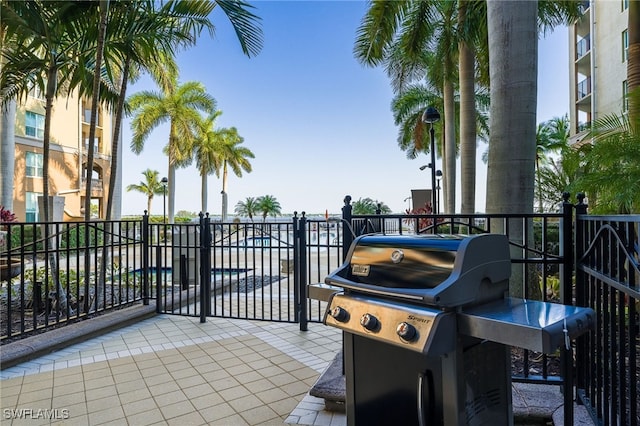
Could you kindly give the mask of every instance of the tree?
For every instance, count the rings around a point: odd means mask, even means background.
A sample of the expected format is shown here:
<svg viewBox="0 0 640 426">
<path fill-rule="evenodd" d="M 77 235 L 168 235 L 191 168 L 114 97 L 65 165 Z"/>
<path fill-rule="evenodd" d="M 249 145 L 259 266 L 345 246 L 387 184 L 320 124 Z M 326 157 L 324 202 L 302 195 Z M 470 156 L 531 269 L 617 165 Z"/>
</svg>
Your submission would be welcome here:
<svg viewBox="0 0 640 426">
<path fill-rule="evenodd" d="M 352 214 L 373 215 L 378 214 L 377 211 L 379 210 L 381 214 L 387 214 L 391 213 L 391 209 L 384 203 L 367 197 L 363 199 L 361 198 L 356 201 L 352 203 Z"/>
<path fill-rule="evenodd" d="M 215 100 L 206 91 L 201 83 L 195 81 L 178 84 L 177 75 L 165 75 L 169 84 L 158 91 L 143 91 L 131 95 L 128 101 L 133 117 L 131 125 L 133 135 L 131 143 L 131 148 L 134 153 L 140 154 L 148 137 L 155 128 L 164 123 L 169 122 L 169 132 L 168 141 L 163 150 L 168 157 L 168 214 L 170 223 L 174 222 L 175 192 L 175 172 L 176 168 L 187 166 L 192 162 L 192 151 L 196 136 L 194 132 L 201 118 L 200 111 L 212 111 L 215 107 Z"/>
<path fill-rule="evenodd" d="M 281 214 L 281 205 L 274 196 L 270 195 L 259 196 L 256 200 L 257 210 L 262 213 L 263 222 L 266 221 L 267 216 L 271 216 L 275 217 Z"/>
<path fill-rule="evenodd" d="M 259 211 L 259 207 L 257 199 L 253 197 L 248 197 L 243 201 L 239 201 L 236 205 L 234 210 L 236 214 L 244 217 L 248 217 L 253 223 L 253 218 Z"/>
<path fill-rule="evenodd" d="M 454 102 L 454 82 L 457 78 L 455 65 L 457 58 L 457 40 L 455 34 L 456 12 L 456 3 L 448 1 L 419 1 L 397 2 L 373 1 L 358 30 L 355 51 L 356 58 L 367 65 L 374 66 L 385 63 L 396 88 L 401 90 L 404 84 L 419 75 L 427 79 L 431 87 L 440 87 L 443 101 L 443 131 L 444 151 L 443 160 L 445 195 L 445 212 L 450 213 L 455 212 L 455 166 L 456 150 Z M 431 71 L 425 74 L 425 54 L 428 51 L 434 52 L 432 66 L 427 68 Z M 423 133 L 421 124 L 416 123 L 417 133 Z"/>
<path fill-rule="evenodd" d="M 78 68 L 82 68 L 77 59 L 94 51 L 91 44 L 83 44 L 82 25 L 79 25 L 91 11 L 93 4 L 70 1 L 49 2 L 45 1 L 15 2 L 1 1 L 0 6 L 0 30 L 2 42 L 2 73 L 0 73 L 0 107 L 4 111 L 15 102 L 25 99 L 33 89 L 45 94 L 45 112 L 43 142 L 43 217 L 45 222 L 51 222 L 49 203 L 49 162 L 53 103 L 56 98 L 74 88 L 70 82 Z M 52 276 L 62 309 L 68 309 L 66 292 L 60 283 L 56 258 L 52 250 L 47 260 L 52 270 Z M 51 231 L 49 226 L 44 226 L 44 237 L 48 247 L 52 247 Z M 2 147 L 12 146 L 14 141 L 1 141 Z M 11 132 L 2 131 L 3 138 L 15 136 Z M 89 52 L 83 51 L 88 46 Z"/>
<path fill-rule="evenodd" d="M 43 142 L 43 196 L 49 197 L 49 165 L 51 118 L 54 99 L 69 90 L 69 80 L 79 65 L 76 57 L 81 54 L 81 28 L 78 24 L 92 5 L 70 1 L 49 2 L 45 1 L 14 2 L 3 1 L 0 5 L 0 16 L 3 39 L 2 58 L 3 67 L 0 76 L 0 105 L 4 109 L 9 102 L 25 99 L 29 92 L 35 89 L 45 94 L 45 116 Z M 43 216 L 46 223 L 50 221 L 49 203 L 45 202 Z"/>
<path fill-rule="evenodd" d="M 218 117 L 222 114 L 222 110 L 215 110 L 206 118 L 202 120 L 198 128 L 198 134 L 195 141 L 194 149 L 194 153 L 196 161 L 196 166 L 199 171 L 201 178 L 201 212 L 207 212 L 208 184 L 208 175 L 216 172 L 219 176 L 219 171 L 222 166 L 222 162 L 220 154 L 221 146 L 223 143 L 224 129 L 215 130 L 215 124 Z"/>
<path fill-rule="evenodd" d="M 207 18 L 215 5 L 204 2 L 187 2 L 181 1 L 164 3 L 158 8 L 156 2 L 144 0 L 133 2 L 116 2 L 111 4 L 105 47 L 105 71 L 119 95 L 112 104 L 114 112 L 114 127 L 112 143 L 112 153 L 109 189 L 105 218 L 110 219 L 114 209 L 114 198 L 116 194 L 116 179 L 118 175 L 120 144 L 120 133 L 128 83 L 130 79 L 135 79 L 141 69 L 154 73 L 160 58 L 164 66 L 176 68 L 173 56 L 175 49 L 193 44 L 202 30 L 206 28 L 212 33 L 214 28 Z"/>
<path fill-rule="evenodd" d="M 151 207 L 152 201 L 155 195 L 163 195 L 166 188 L 164 184 L 159 179 L 159 172 L 155 170 L 147 169 L 141 173 L 146 178 L 138 184 L 129 184 L 126 189 L 128 192 L 133 191 L 139 192 L 143 194 L 147 197 L 147 211 L 150 216 L 151 214 Z"/>
<path fill-rule="evenodd" d="M 602 214 L 623 214 L 640 213 L 640 115 L 625 114 L 623 111 L 620 115 L 613 114 L 602 117 L 594 121 L 591 132 L 586 136 L 592 139 L 592 145 L 588 145 L 588 149 L 585 160 L 586 164 L 585 171 L 579 180 L 579 185 L 583 188 L 589 199 L 590 211 Z M 640 102 L 640 90 L 636 90 L 628 95 L 629 111 L 633 108 L 639 108 Z"/>
<path fill-rule="evenodd" d="M 228 168 L 230 167 L 237 177 L 242 177 L 242 171 L 248 172 L 252 172 L 252 166 L 248 159 L 256 158 L 250 149 L 240 146 L 245 140 L 238 134 L 236 127 L 233 127 L 225 130 L 223 135 L 219 153 L 222 164 L 222 177 L 223 181 L 222 190 L 222 222 L 226 221 L 227 217 L 227 188 Z M 215 173 L 219 176 L 219 170 Z"/>
<path fill-rule="evenodd" d="M 584 191 L 580 181 L 587 169 L 587 165 L 586 156 L 590 148 L 589 144 L 578 147 L 571 147 L 567 146 L 562 152 L 560 158 L 551 158 L 540 165 L 536 185 L 536 192 L 543 211 L 547 212 L 560 210 L 559 199 L 559 194 L 566 192 L 573 194 Z"/>
<path fill-rule="evenodd" d="M 533 209 L 534 194 L 536 146 L 535 142 L 537 89 L 538 18 L 543 28 L 573 19 L 572 12 L 578 13 L 578 2 L 501 1 L 487 0 L 487 7 L 491 106 L 489 111 L 491 116 L 486 207 L 487 213 L 508 214 L 522 214 L 531 213 Z M 513 272 L 510 288 L 510 296 L 524 297 L 524 273 L 530 273 L 517 268 Z M 521 245 L 526 231 L 521 221 L 511 221 L 507 224 L 511 241 Z M 529 297 L 536 297 L 539 293 L 538 285 L 529 284 Z M 512 246 L 512 258 L 522 257 L 524 253 Z M 507 230 L 498 227 L 493 231 L 500 233 Z M 532 283 L 537 281 L 527 280 Z"/>
<path fill-rule="evenodd" d="M 544 204 L 541 191 L 542 187 L 540 182 L 541 176 L 541 165 L 548 163 L 548 154 L 553 153 L 558 153 L 564 150 L 568 147 L 569 135 L 569 129 L 570 123 L 567 115 L 560 117 L 556 117 L 538 125 L 536 133 L 536 156 L 535 160 L 536 178 L 536 186 L 538 189 L 538 210 L 540 213 L 544 212 Z"/>
</svg>

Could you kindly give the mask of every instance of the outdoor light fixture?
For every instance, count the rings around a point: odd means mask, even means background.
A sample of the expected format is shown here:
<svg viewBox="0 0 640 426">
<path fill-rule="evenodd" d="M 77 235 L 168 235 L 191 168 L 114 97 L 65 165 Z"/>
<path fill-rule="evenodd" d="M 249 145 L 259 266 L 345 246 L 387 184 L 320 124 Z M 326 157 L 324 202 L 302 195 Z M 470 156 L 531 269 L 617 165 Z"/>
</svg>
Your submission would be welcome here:
<svg viewBox="0 0 640 426">
<path fill-rule="evenodd" d="M 161 180 L 161 184 L 163 185 L 163 223 L 167 224 L 166 223 L 166 191 L 168 182 L 168 178 L 164 176 Z"/>
<path fill-rule="evenodd" d="M 435 158 L 435 134 L 433 124 L 434 123 L 440 120 L 440 114 L 433 106 L 429 106 L 423 114 L 422 118 L 423 122 L 430 125 L 430 147 L 431 161 L 430 165 L 421 167 L 421 171 L 425 169 L 423 167 L 431 167 L 432 201 L 432 210 L 435 215 L 438 211 L 436 195 L 436 181 Z"/>
<path fill-rule="evenodd" d="M 432 107 L 434 106 L 429 106 L 425 111 L 423 114 L 422 118 L 423 122 L 428 124 L 432 124 L 440 120 L 440 115 L 436 108 Z"/>
</svg>

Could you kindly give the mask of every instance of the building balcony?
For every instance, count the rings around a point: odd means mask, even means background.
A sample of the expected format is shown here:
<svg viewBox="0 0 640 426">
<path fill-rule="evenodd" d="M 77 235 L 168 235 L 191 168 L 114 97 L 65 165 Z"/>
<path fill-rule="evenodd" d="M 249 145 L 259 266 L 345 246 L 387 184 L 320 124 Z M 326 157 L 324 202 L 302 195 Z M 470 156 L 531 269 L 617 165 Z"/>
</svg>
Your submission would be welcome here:
<svg viewBox="0 0 640 426">
<path fill-rule="evenodd" d="M 580 39 L 576 44 L 576 60 L 580 60 L 582 58 L 586 55 L 590 53 L 591 50 L 590 35 L 588 35 L 585 37 Z"/>
<path fill-rule="evenodd" d="M 104 191 L 103 184 L 103 180 L 99 178 L 97 179 L 91 179 L 91 195 L 99 197 L 103 196 Z M 86 178 L 82 178 L 81 181 L 81 191 L 86 191 Z"/>
<path fill-rule="evenodd" d="M 582 101 L 586 97 L 591 95 L 591 79 L 592 78 L 588 77 L 578 83 L 577 86 L 576 98 L 578 102 Z"/>
</svg>

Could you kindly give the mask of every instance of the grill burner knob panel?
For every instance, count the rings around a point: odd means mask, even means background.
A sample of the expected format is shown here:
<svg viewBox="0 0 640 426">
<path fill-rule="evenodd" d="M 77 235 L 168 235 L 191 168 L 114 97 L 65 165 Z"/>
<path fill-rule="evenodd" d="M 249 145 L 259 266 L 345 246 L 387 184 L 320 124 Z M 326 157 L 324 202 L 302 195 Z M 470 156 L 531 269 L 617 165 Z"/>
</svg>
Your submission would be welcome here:
<svg viewBox="0 0 640 426">
<path fill-rule="evenodd" d="M 377 318 L 369 313 L 365 313 L 360 319 L 360 323 L 366 330 L 373 331 L 377 330 L 379 326 L 379 322 Z"/>
<path fill-rule="evenodd" d="M 349 319 L 349 314 L 347 310 L 339 306 L 335 306 L 330 312 L 331 317 L 340 322 L 347 322 Z"/>
<path fill-rule="evenodd" d="M 402 322 L 397 326 L 396 331 L 397 335 L 404 340 L 410 342 L 416 339 L 418 334 L 416 328 L 412 325 L 406 322 Z"/>
<path fill-rule="evenodd" d="M 325 314 L 324 323 L 351 333 L 414 351 L 434 356 L 440 356 L 455 349 L 456 339 L 456 313 L 423 306 L 410 305 L 356 294 L 346 294 L 338 291 L 331 298 Z M 336 316 L 342 318 L 341 311 L 346 312 L 347 318 L 343 321 L 338 320 Z"/>
</svg>

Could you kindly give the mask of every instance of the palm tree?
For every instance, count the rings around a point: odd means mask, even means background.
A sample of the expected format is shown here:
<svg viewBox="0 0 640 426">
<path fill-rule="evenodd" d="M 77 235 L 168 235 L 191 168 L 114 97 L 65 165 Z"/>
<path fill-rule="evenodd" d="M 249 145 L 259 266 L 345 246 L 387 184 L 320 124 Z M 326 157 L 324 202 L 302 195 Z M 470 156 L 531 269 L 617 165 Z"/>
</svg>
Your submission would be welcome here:
<svg viewBox="0 0 640 426">
<path fill-rule="evenodd" d="M 69 80 L 78 66 L 76 56 L 86 52 L 81 52 L 82 29 L 76 24 L 83 19 L 91 5 L 72 1 L 49 2 L 45 1 L 15 2 L 3 1 L 0 5 L 0 13 L 3 38 L 2 60 L 3 68 L 0 74 L 0 106 L 4 107 L 10 102 L 23 99 L 35 88 L 45 94 L 45 116 L 43 142 L 43 196 L 48 200 L 49 190 L 49 164 L 51 117 L 54 99 L 69 89 Z M 45 201 L 43 216 L 46 222 L 50 222 L 49 203 Z"/>
<path fill-rule="evenodd" d="M 456 153 L 454 91 L 454 82 L 457 78 L 455 66 L 457 55 L 457 41 L 455 33 L 456 13 L 456 3 L 448 1 L 425 1 L 387 2 L 379 0 L 372 2 L 358 30 L 355 48 L 356 58 L 367 65 L 374 66 L 385 63 L 389 74 L 398 89 L 421 73 L 428 79 L 431 86 L 441 87 L 443 102 L 443 121 L 444 159 L 445 212 L 455 212 L 455 163 Z M 437 60 L 425 76 L 425 53 L 431 50 Z"/>
<path fill-rule="evenodd" d="M 387 214 L 391 213 L 391 209 L 384 203 L 367 197 L 363 199 L 361 197 L 359 200 L 352 203 L 352 214 L 375 215 L 379 208 L 381 214 Z"/>
<path fill-rule="evenodd" d="M 147 197 L 147 211 L 150 216 L 151 214 L 151 207 L 152 201 L 155 195 L 164 195 L 165 187 L 159 178 L 159 172 L 155 170 L 147 169 L 142 172 L 145 179 L 137 184 L 129 184 L 126 189 L 128 192 L 133 191 L 139 192 L 143 194 Z"/>
<path fill-rule="evenodd" d="M 256 198 L 252 197 L 248 197 L 243 201 L 239 201 L 236 205 L 234 210 L 236 214 L 245 217 L 249 217 L 252 223 L 253 222 L 253 218 L 259 211 L 259 206 Z"/>
<path fill-rule="evenodd" d="M 476 164 L 477 139 L 478 135 L 476 121 L 476 62 L 479 58 L 479 83 L 484 87 L 488 87 L 488 63 L 482 46 L 486 46 L 486 1 L 458 1 L 458 53 L 460 110 L 459 115 L 460 139 L 461 179 L 461 214 L 470 214 L 475 212 Z"/>
<path fill-rule="evenodd" d="M 247 147 L 240 146 L 245 140 L 238 135 L 237 128 L 233 127 L 225 130 L 223 135 L 219 153 L 222 161 L 222 177 L 223 181 L 222 190 L 222 222 L 226 221 L 227 217 L 227 190 L 228 168 L 230 167 L 237 177 L 242 177 L 242 171 L 251 172 L 252 168 L 251 164 L 248 159 L 252 159 L 256 157 Z"/>
<path fill-rule="evenodd" d="M 169 223 L 173 223 L 175 203 L 175 172 L 176 168 L 187 166 L 193 161 L 191 154 L 196 136 L 194 132 L 201 118 L 200 111 L 212 111 L 215 107 L 215 100 L 206 91 L 203 85 L 198 82 L 187 82 L 180 85 L 177 80 L 177 75 L 167 75 L 167 80 L 171 83 L 159 91 L 144 91 L 133 94 L 128 100 L 133 118 L 131 124 L 133 134 L 131 148 L 134 153 L 140 154 L 148 137 L 154 129 L 165 122 L 169 122 L 170 126 L 168 141 L 164 148 L 164 152 L 168 157 L 168 206 Z"/>
<path fill-rule="evenodd" d="M 538 189 L 538 210 L 541 214 L 544 210 L 543 207 L 544 203 L 542 198 L 540 181 L 541 177 L 541 165 L 545 164 L 548 160 L 549 153 L 557 153 L 564 150 L 568 147 L 569 137 L 569 129 L 570 123 L 567 115 L 561 117 L 556 117 L 538 125 L 536 133 L 536 156 L 535 160 L 536 180 L 536 186 Z M 557 199 L 557 194 L 561 194 L 562 192 L 556 194 Z"/>
<path fill-rule="evenodd" d="M 595 120 L 591 131 L 587 136 L 593 140 L 585 159 L 587 164 L 586 169 L 579 182 L 589 198 L 590 211 L 603 214 L 628 214 L 640 212 L 640 115 L 625 114 L 624 112 L 619 115 L 611 114 Z M 640 89 L 628 94 L 630 112 L 632 108 L 639 108 L 640 102 Z"/>
<path fill-rule="evenodd" d="M 532 212 L 534 199 L 536 144 L 535 146 L 537 83 L 538 19 L 543 27 L 574 19 L 570 12 L 578 13 L 578 2 L 506 2 L 495 0 L 487 0 L 487 10 L 491 104 L 490 111 L 491 116 L 486 206 L 487 213 L 510 214 L 524 214 Z M 509 293 L 515 297 L 524 297 L 524 274 L 532 273 L 516 267 L 513 272 Z M 507 224 L 512 242 L 521 243 L 526 232 L 521 221 L 512 221 Z M 539 293 L 538 285 L 529 284 L 529 296 L 535 298 Z M 512 247 L 512 257 L 522 257 L 523 253 Z M 505 231 L 500 225 L 493 231 L 500 233 Z M 529 279 L 529 283 L 538 282 Z"/>
<path fill-rule="evenodd" d="M 421 118 L 424 111 L 429 105 L 433 105 L 437 109 L 441 109 L 443 101 L 436 89 L 423 84 L 412 84 L 393 98 L 391 107 L 394 117 L 394 123 L 399 126 L 398 137 L 398 144 L 401 149 L 406 152 L 409 159 L 417 158 L 421 152 L 428 152 L 429 143 L 428 136 Z M 477 108 L 474 114 L 476 130 L 474 132 L 480 140 L 488 140 L 488 112 L 489 98 L 486 92 L 480 88 L 473 98 L 477 104 Z M 436 136 L 436 148 L 442 153 L 442 146 L 438 143 L 442 139 Z M 461 106 L 459 102 L 455 102 L 455 112 L 460 111 Z M 456 125 L 456 135 L 461 133 L 460 127 Z M 440 134 L 436 130 L 436 135 Z"/>
<path fill-rule="evenodd" d="M 0 106 L 3 110 L 14 102 L 25 99 L 30 91 L 36 89 L 45 94 L 45 113 L 43 143 L 43 217 L 45 222 L 51 222 L 49 202 L 49 167 L 51 120 L 54 99 L 76 87 L 71 81 L 81 67 L 77 58 L 95 52 L 94 45 L 83 43 L 82 23 L 87 15 L 91 15 L 93 4 L 70 1 L 49 2 L 45 1 L 13 2 L 2 1 L 0 5 L 0 25 L 3 45 L 1 62 L 3 67 L 0 76 Z M 57 271 L 57 260 L 52 253 L 48 259 L 52 272 L 55 287 L 60 299 L 61 309 L 67 309 L 66 291 L 61 285 Z M 51 231 L 49 226 L 44 226 L 44 235 L 47 245 L 51 246 L 53 242 L 49 236 Z M 3 137 L 14 137 L 10 132 L 3 132 Z M 12 145 L 13 141 L 9 142 L 1 141 L 2 146 Z"/>
<path fill-rule="evenodd" d="M 579 147 L 572 146 L 568 146 L 563 149 L 560 158 L 551 158 L 539 166 L 536 187 L 536 191 L 538 195 L 539 202 L 543 207 L 543 211 L 559 211 L 559 203 L 558 194 L 566 193 L 575 194 L 584 190 L 580 181 L 588 169 L 587 155 L 591 147 L 590 145 L 584 145 Z"/>
<path fill-rule="evenodd" d="M 208 175 L 215 173 L 219 174 L 222 164 L 219 152 L 223 143 L 224 133 L 225 129 L 214 129 L 217 118 L 222 114 L 222 110 L 215 110 L 205 119 L 200 124 L 194 147 L 195 161 L 201 177 L 201 212 L 207 212 L 208 180 Z"/>
<path fill-rule="evenodd" d="M 274 196 L 270 195 L 264 195 L 266 196 L 261 196 L 256 199 L 257 207 L 258 211 L 262 213 L 263 222 L 266 221 L 267 216 L 271 216 L 275 217 L 281 214 L 281 208 L 280 204 Z"/>
<path fill-rule="evenodd" d="M 173 60 L 174 48 L 192 45 L 203 28 L 208 30 L 212 36 L 215 29 L 208 17 L 215 7 L 219 6 L 231 23 L 244 54 L 249 57 L 257 55 L 262 47 L 262 32 L 259 24 L 260 18 L 251 12 L 252 7 L 249 3 L 225 0 L 217 0 L 200 2 L 186 1 L 163 2 L 157 10 L 157 2 L 147 0 L 132 2 L 118 2 L 120 13 L 111 20 L 115 25 L 106 32 L 113 35 L 113 46 L 118 55 L 119 72 L 112 73 L 120 76 L 119 82 L 115 85 L 121 87 L 115 114 L 114 137 L 111 148 L 114 155 L 111 163 L 110 188 L 114 188 L 118 164 L 116 154 L 119 148 L 118 138 L 126 94 L 127 83 L 132 75 L 137 75 L 140 69 L 149 71 L 158 82 L 166 76 L 159 72 L 158 61 L 165 65 Z M 111 213 L 114 191 L 109 192 L 107 206 L 107 214 Z M 166 81 L 160 87 L 168 87 Z"/>
</svg>

